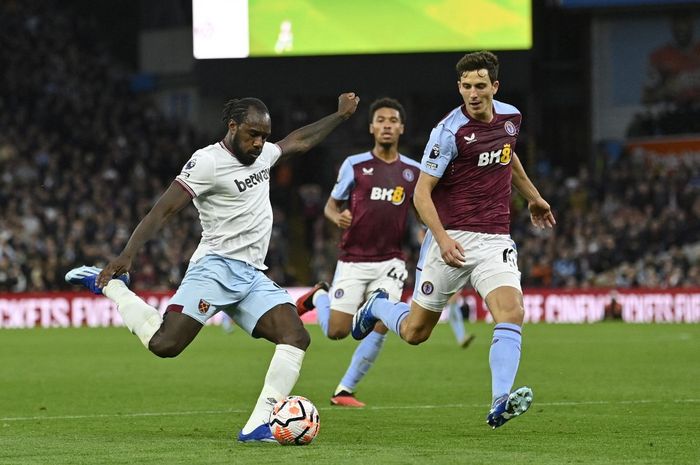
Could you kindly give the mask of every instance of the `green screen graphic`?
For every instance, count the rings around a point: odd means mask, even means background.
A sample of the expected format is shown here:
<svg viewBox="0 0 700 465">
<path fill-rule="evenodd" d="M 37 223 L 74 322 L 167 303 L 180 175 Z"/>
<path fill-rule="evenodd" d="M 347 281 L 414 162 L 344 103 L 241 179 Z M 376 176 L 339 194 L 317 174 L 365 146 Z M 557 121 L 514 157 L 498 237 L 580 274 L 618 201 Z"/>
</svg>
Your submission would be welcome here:
<svg viewBox="0 0 700 465">
<path fill-rule="evenodd" d="M 495 50 L 512 50 L 527 49 L 532 46 L 531 15 L 531 0 L 248 0 L 250 46 L 249 57 L 274 56 L 293 56 L 460 51 L 484 49 Z"/>
</svg>

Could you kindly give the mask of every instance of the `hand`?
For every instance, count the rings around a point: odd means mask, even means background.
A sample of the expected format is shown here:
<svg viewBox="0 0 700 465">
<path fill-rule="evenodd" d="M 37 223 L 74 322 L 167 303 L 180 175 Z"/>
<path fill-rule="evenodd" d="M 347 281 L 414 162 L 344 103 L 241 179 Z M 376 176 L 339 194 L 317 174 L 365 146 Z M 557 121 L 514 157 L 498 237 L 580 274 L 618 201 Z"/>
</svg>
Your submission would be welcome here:
<svg viewBox="0 0 700 465">
<path fill-rule="evenodd" d="M 344 93 L 339 96 L 338 113 L 343 119 L 348 119 L 356 111 L 360 98 L 355 93 L 351 92 L 349 93 Z"/>
<path fill-rule="evenodd" d="M 464 250 L 460 244 L 449 236 L 448 235 L 445 239 L 438 243 L 441 253 L 442 258 L 447 265 L 459 268 L 465 265 L 465 261 Z"/>
<path fill-rule="evenodd" d="M 346 229 L 350 227 L 352 220 L 352 214 L 347 208 L 340 213 L 336 219 L 335 224 L 341 229 Z"/>
<path fill-rule="evenodd" d="M 120 255 L 109 263 L 101 272 L 97 279 L 97 283 L 98 287 L 103 288 L 114 277 L 128 272 L 131 266 L 131 258 L 123 255 Z"/>
<path fill-rule="evenodd" d="M 550 206 L 541 196 L 527 203 L 530 213 L 531 221 L 534 226 L 541 229 L 548 228 L 546 227 L 553 228 L 556 222 Z"/>
</svg>

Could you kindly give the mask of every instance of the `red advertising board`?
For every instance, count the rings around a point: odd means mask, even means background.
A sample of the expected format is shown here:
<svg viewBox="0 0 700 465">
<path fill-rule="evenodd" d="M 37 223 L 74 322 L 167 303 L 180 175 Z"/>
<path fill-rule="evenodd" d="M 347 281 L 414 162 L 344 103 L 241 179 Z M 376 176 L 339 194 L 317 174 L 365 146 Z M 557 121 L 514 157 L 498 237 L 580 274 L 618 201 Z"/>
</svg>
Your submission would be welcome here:
<svg viewBox="0 0 700 465">
<path fill-rule="evenodd" d="M 693 136 L 657 136 L 657 137 L 642 139 L 630 139 L 626 141 L 625 145 L 629 152 L 633 154 L 665 156 L 696 156 L 700 151 L 700 138 Z"/>
<path fill-rule="evenodd" d="M 590 323 L 603 320 L 605 312 L 605 307 L 611 300 L 610 291 L 601 289 L 583 290 L 567 290 L 533 289 L 524 291 L 525 321 L 531 323 Z M 616 300 L 621 305 L 623 321 L 635 323 L 700 323 L 700 287 L 691 289 L 634 289 L 618 290 Z M 488 311 L 482 300 L 472 293 L 466 293 L 469 302 L 475 305 L 477 318 L 489 320 Z"/>
<path fill-rule="evenodd" d="M 122 321 L 114 303 L 104 297 L 85 293 L 44 293 L 0 294 L 0 329 L 45 327 L 101 327 L 122 325 Z M 617 299 L 621 306 L 623 321 L 637 323 L 700 323 L 700 288 L 686 289 L 647 289 L 619 290 Z M 524 292 L 525 320 L 529 323 L 592 323 L 603 319 L 605 305 L 610 302 L 610 290 L 567 290 L 531 289 Z M 490 316 L 482 300 L 474 292 L 463 292 L 463 298 L 473 310 L 471 318 L 489 321 Z M 172 293 L 168 292 L 141 292 L 140 296 L 153 306 L 164 312 Z M 309 288 L 288 288 L 289 293 L 295 299 Z M 315 323 L 315 312 L 308 312 L 302 319 L 307 323 Z M 209 323 L 216 324 L 220 323 L 221 315 L 217 315 Z"/>
</svg>

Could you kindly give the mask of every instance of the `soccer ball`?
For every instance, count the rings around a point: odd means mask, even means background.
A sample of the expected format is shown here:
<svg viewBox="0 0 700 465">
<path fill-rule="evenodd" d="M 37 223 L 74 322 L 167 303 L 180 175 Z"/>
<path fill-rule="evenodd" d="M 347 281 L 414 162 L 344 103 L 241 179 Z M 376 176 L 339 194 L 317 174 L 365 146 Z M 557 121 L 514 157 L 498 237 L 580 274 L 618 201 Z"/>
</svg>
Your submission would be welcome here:
<svg viewBox="0 0 700 465">
<path fill-rule="evenodd" d="M 270 419 L 270 428 L 276 440 L 283 445 L 305 445 L 310 443 L 315 438 L 319 431 L 320 425 L 320 419 L 318 411 L 311 401 L 301 396 L 288 396 L 275 404 L 272 411 Z"/>
</svg>

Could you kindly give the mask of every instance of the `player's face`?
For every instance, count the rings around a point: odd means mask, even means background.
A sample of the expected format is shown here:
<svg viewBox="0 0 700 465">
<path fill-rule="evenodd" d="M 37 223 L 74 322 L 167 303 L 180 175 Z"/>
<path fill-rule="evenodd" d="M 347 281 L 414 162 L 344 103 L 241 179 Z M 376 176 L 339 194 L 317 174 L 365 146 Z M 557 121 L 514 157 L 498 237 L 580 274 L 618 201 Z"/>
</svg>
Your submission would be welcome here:
<svg viewBox="0 0 700 465">
<path fill-rule="evenodd" d="M 463 98 L 468 114 L 474 119 L 487 122 L 491 120 L 493 116 L 493 112 L 492 107 L 493 97 L 496 93 L 499 85 L 498 81 L 491 82 L 490 78 L 486 69 L 464 72 L 458 82 L 458 89 Z"/>
<path fill-rule="evenodd" d="M 369 127 L 369 132 L 375 137 L 375 142 L 381 145 L 392 145 L 397 144 L 400 136 L 404 131 L 404 126 L 401 120 L 399 111 L 392 108 L 383 107 L 377 109 L 374 113 L 373 118 Z"/>
<path fill-rule="evenodd" d="M 248 165 L 252 164 L 261 153 L 264 145 L 271 132 L 271 122 L 268 114 L 254 113 L 249 113 L 245 120 L 238 125 L 234 123 L 232 128 L 230 125 L 233 135 L 231 143 L 234 153 L 241 163 Z"/>
</svg>

